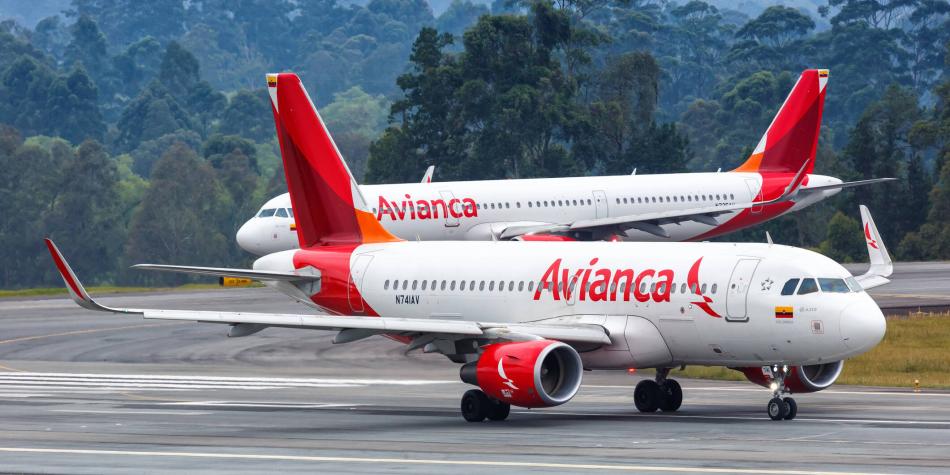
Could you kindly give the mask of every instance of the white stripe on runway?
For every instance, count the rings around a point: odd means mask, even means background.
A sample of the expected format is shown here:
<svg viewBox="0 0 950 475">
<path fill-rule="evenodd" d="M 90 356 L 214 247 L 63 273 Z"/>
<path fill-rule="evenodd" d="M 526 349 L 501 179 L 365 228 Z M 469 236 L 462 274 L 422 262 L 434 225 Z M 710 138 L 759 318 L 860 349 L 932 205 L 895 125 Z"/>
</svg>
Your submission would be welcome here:
<svg viewBox="0 0 950 475">
<path fill-rule="evenodd" d="M 79 373 L 48 373 L 16 372 L 4 373 L 0 372 L 0 380 L 33 379 L 59 380 L 66 379 L 117 380 L 138 380 L 152 382 L 164 381 L 173 383 L 177 381 L 232 384 L 260 384 L 286 386 L 304 386 L 316 384 L 344 384 L 367 385 L 421 385 L 455 383 L 458 381 L 438 380 L 417 380 L 349 378 L 271 378 L 249 377 L 197 376 L 133 374 L 101 374 Z"/>
<path fill-rule="evenodd" d="M 425 459 L 367 457 L 315 456 L 272 454 L 245 454 L 218 452 L 190 452 L 72 449 L 46 448 L 0 447 L 0 452 L 17 453 L 90 455 L 101 456 L 107 455 L 124 456 L 196 458 L 214 458 L 238 460 L 268 460 L 306 462 L 325 462 L 412 465 L 503 467 L 511 469 L 522 468 L 540 468 L 566 470 L 602 470 L 640 472 L 704 473 L 787 475 L 882 475 L 869 473 L 853 472 L 819 471 L 769 468 L 763 469 L 728 467 L 670 466 L 659 466 L 612 464 L 582 464 L 547 462 Z"/>
</svg>

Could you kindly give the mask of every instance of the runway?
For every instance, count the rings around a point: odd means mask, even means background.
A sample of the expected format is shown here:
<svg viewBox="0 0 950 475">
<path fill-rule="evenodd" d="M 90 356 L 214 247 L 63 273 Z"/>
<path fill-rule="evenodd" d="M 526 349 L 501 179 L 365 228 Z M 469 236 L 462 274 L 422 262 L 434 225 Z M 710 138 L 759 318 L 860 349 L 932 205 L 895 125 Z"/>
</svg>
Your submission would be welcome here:
<svg viewBox="0 0 950 475">
<path fill-rule="evenodd" d="M 773 422 L 764 415 L 768 392 L 751 384 L 684 380 L 684 406 L 678 414 L 639 414 L 632 405 L 632 389 L 640 377 L 622 372 L 588 372 L 577 398 L 562 406 L 541 410 L 515 410 L 506 422 L 466 424 L 458 414 L 459 397 L 470 387 L 458 381 L 457 366 L 436 355 L 404 354 L 401 345 L 379 337 L 345 345 L 332 345 L 328 333 L 273 329 L 245 338 L 226 339 L 227 326 L 158 322 L 86 312 L 64 298 L 0 301 L 0 472 L 106 473 L 187 471 L 191 473 L 355 472 L 445 473 L 449 471 L 511 472 L 760 473 L 783 474 L 846 473 L 945 473 L 950 463 L 950 392 L 928 391 L 920 394 L 876 388 L 837 387 L 820 393 L 797 396 L 801 411 L 795 421 Z M 256 311 L 301 312 L 305 309 L 266 289 L 230 290 L 111 296 L 101 298 L 106 305 Z"/>
<path fill-rule="evenodd" d="M 892 283 L 873 289 L 869 293 L 886 313 L 896 313 L 919 310 L 926 311 L 945 311 L 950 310 L 950 262 L 899 262 L 894 264 L 894 273 L 890 278 Z M 863 274 L 867 269 L 867 264 L 849 264 L 844 266 L 855 275 Z"/>
</svg>

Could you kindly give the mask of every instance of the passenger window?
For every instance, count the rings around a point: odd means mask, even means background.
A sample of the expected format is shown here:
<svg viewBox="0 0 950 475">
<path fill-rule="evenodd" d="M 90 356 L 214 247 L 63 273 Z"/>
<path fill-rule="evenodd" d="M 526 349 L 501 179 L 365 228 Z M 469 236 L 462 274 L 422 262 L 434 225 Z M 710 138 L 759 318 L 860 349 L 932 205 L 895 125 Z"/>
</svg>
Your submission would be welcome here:
<svg viewBox="0 0 950 475">
<path fill-rule="evenodd" d="M 416 290 L 417 286 L 417 280 L 413 280 L 412 283 L 412 290 Z"/>
<path fill-rule="evenodd" d="M 573 205 L 576 206 L 578 205 L 578 203 L 576 199 L 574 200 L 573 201 Z"/>
<path fill-rule="evenodd" d="M 823 292 L 840 293 L 848 293 L 850 289 L 849 289 L 847 285 L 843 279 L 831 278 L 819 278 L 818 280 L 820 288 Z"/>
<path fill-rule="evenodd" d="M 424 280 L 422 282 L 421 290 L 425 291 L 427 289 L 427 285 L 428 281 Z"/>
<path fill-rule="evenodd" d="M 470 281 L 469 289 L 470 291 L 474 291 L 475 290 L 475 286 L 476 282 L 474 281 Z"/>
<path fill-rule="evenodd" d="M 703 283 L 701 286 L 701 294 L 705 294 L 706 292 L 706 288 L 707 284 Z"/>
<path fill-rule="evenodd" d="M 641 283 L 640 288 L 640 292 L 641 294 L 646 293 L 646 283 Z"/>
<path fill-rule="evenodd" d="M 818 291 L 818 286 L 814 279 L 809 278 L 802 281 L 801 285 L 798 290 L 798 295 L 802 295 L 814 293 Z"/>
<path fill-rule="evenodd" d="M 524 290 L 524 281 L 519 281 L 518 286 L 518 290 L 519 292 Z"/>
<path fill-rule="evenodd" d="M 408 288 L 409 282 L 408 280 L 404 280 L 403 283 L 402 289 L 405 290 Z"/>
<path fill-rule="evenodd" d="M 489 281 L 489 286 L 488 290 L 491 291 L 495 290 L 494 289 L 495 283 L 494 281 Z"/>
<path fill-rule="evenodd" d="M 442 291 L 445 291 L 446 289 L 446 281 L 442 280 L 444 281 L 441 281 L 441 286 L 440 286 Z"/>
<path fill-rule="evenodd" d="M 521 208 L 521 206 L 520 201 L 518 202 L 516 202 L 516 208 Z"/>
<path fill-rule="evenodd" d="M 717 292 L 717 287 L 718 287 L 716 283 L 713 283 L 711 287 L 711 292 L 712 294 L 716 294 Z"/>
<path fill-rule="evenodd" d="M 259 217 L 271 217 L 275 215 L 276 209 L 271 208 L 273 209 L 264 209 L 260 212 Z"/>
<path fill-rule="evenodd" d="M 515 283 L 514 281 L 510 281 L 508 286 L 508 290 L 511 291 L 515 290 L 514 289 L 514 285 Z"/>
<path fill-rule="evenodd" d="M 687 285 L 688 284 L 684 283 L 682 284 L 681 285 L 681 292 L 679 293 L 686 294 L 687 289 Z"/>
<path fill-rule="evenodd" d="M 592 201 L 591 199 L 587 199 L 587 203 L 588 205 L 592 205 Z"/>
<path fill-rule="evenodd" d="M 485 287 L 485 281 L 481 281 L 479 284 L 479 289 L 480 291 L 484 291 Z"/>
<path fill-rule="evenodd" d="M 452 280 L 451 282 L 450 280 L 450 291 L 455 291 L 456 285 L 456 281 Z"/>
<path fill-rule="evenodd" d="M 463 280 L 459 282 L 459 290 L 461 291 L 465 291 L 466 281 Z"/>
<path fill-rule="evenodd" d="M 528 201 L 527 204 L 530 209 L 532 206 L 532 202 Z"/>
<path fill-rule="evenodd" d="M 533 287 L 534 287 L 533 281 L 530 281 L 528 284 L 528 292 L 533 291 Z"/>
<path fill-rule="evenodd" d="M 388 290 L 389 289 L 389 285 L 390 283 L 388 279 L 384 281 L 384 290 Z"/>
<path fill-rule="evenodd" d="M 504 281 L 499 281 L 498 286 L 498 288 L 499 292 L 504 291 Z"/>
<path fill-rule="evenodd" d="M 781 295 L 793 295 L 798 284 L 800 279 L 796 278 L 788 280 L 784 285 L 781 292 Z"/>
</svg>

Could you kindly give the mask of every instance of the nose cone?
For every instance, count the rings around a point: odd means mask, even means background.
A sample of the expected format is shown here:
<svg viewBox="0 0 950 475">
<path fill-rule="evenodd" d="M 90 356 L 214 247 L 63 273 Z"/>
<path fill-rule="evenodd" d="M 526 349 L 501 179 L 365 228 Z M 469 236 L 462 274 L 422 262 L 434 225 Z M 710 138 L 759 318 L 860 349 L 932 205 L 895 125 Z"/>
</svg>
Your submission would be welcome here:
<svg viewBox="0 0 950 475">
<path fill-rule="evenodd" d="M 239 229 L 236 234 L 236 240 L 239 246 L 244 250 L 253 254 L 260 255 L 261 245 L 259 233 L 255 232 L 256 227 L 253 219 L 244 223 Z"/>
<path fill-rule="evenodd" d="M 883 314 L 875 302 L 866 294 L 861 301 L 850 304 L 842 311 L 840 319 L 840 329 L 842 338 L 845 344 L 854 355 L 866 352 L 878 344 L 882 339 L 886 330 L 886 322 Z"/>
</svg>

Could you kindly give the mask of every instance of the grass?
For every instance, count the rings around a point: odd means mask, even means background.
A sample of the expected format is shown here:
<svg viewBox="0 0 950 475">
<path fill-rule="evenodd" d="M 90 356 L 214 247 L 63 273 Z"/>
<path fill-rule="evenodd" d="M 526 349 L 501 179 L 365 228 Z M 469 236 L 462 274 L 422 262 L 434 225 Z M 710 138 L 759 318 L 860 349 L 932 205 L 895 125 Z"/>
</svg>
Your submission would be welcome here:
<svg viewBox="0 0 950 475">
<path fill-rule="evenodd" d="M 205 290 L 223 288 L 217 284 L 196 284 L 192 283 L 176 287 L 151 287 L 99 286 L 87 287 L 86 290 L 94 296 L 98 294 L 123 293 L 152 292 L 160 291 Z M 45 296 L 67 295 L 67 291 L 65 287 L 57 287 L 53 288 L 35 288 L 11 290 L 0 290 L 0 298 L 24 297 Z M 260 284 L 253 284 L 248 287 L 254 287 L 261 286 Z"/>
<path fill-rule="evenodd" d="M 842 373 L 836 383 L 854 385 L 899 387 L 912 388 L 916 379 L 922 388 L 933 388 L 950 389 L 950 313 L 927 313 L 916 312 L 905 315 L 888 317 L 886 334 L 881 343 L 870 351 L 857 357 L 846 360 Z M 682 371 L 675 369 L 672 374 L 681 377 L 736 381 L 745 381 L 744 375 L 737 371 L 722 367 L 691 366 Z"/>
</svg>

